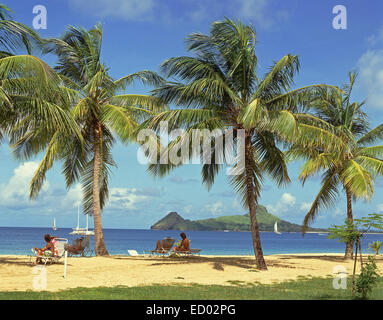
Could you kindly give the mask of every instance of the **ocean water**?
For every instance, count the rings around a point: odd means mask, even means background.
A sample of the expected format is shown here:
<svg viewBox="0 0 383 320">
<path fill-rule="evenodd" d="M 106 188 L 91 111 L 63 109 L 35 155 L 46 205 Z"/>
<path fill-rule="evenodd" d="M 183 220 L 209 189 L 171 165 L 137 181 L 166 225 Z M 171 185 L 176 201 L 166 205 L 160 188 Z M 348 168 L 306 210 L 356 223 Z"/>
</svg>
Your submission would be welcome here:
<svg viewBox="0 0 383 320">
<path fill-rule="evenodd" d="M 283 233 L 280 235 L 269 232 L 261 232 L 261 238 L 263 250 L 265 255 L 276 254 L 299 253 L 343 253 L 345 245 L 335 240 L 327 239 L 327 235 L 311 234 L 307 234 L 303 238 L 301 233 Z M 249 255 L 253 254 L 252 242 L 250 232 L 229 232 L 207 231 L 184 231 L 191 241 L 191 248 L 197 248 L 202 249 L 201 254 L 210 255 Z M 64 228 L 54 231 L 50 228 L 0 227 L 0 255 L 9 255 L 13 254 L 22 255 L 30 255 L 32 247 L 43 247 L 45 244 L 43 237 L 46 233 L 62 238 L 67 238 L 70 242 L 78 236 L 69 235 L 72 229 Z M 133 249 L 141 253 L 145 250 L 155 249 L 156 241 L 168 236 L 180 240 L 179 231 L 147 230 L 119 229 L 104 229 L 104 235 L 107 248 L 110 254 L 127 254 L 127 249 Z M 365 253 L 370 242 L 378 240 L 383 241 L 383 234 L 367 234 L 362 240 L 362 249 Z M 94 248 L 93 238 L 91 244 Z"/>
</svg>

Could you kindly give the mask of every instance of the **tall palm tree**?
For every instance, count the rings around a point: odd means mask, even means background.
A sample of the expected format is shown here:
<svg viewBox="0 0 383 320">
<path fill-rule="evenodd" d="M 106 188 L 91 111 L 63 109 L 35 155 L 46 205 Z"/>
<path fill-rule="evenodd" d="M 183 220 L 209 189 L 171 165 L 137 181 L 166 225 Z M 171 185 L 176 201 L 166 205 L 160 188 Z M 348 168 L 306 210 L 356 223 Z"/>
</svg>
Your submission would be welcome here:
<svg viewBox="0 0 383 320">
<path fill-rule="evenodd" d="M 62 84 L 71 100 L 71 113 L 77 123 L 83 141 L 75 135 L 62 134 L 59 130 L 50 136 L 50 140 L 40 145 L 46 149 L 45 155 L 31 182 L 31 197 L 36 198 L 44 182 L 46 173 L 56 160 L 63 160 L 63 172 L 68 188 L 76 182 L 81 181 L 83 192 L 83 208 L 85 214 L 92 214 L 94 219 L 95 245 L 95 255 L 108 255 L 104 240 L 101 218 L 101 212 L 105 205 L 108 197 L 108 184 L 111 167 L 116 165 L 111 154 L 111 150 L 116 136 L 124 142 L 133 141 L 132 133 L 140 120 L 165 106 L 158 99 L 151 96 L 132 94 L 122 94 L 126 86 L 139 79 L 143 84 L 157 85 L 163 81 L 161 77 L 150 71 L 144 71 L 131 74 L 118 80 L 114 80 L 101 60 L 102 28 L 99 24 L 88 31 L 82 28 L 69 27 L 66 33 L 59 39 L 48 39 L 46 45 L 46 52 L 56 54 L 59 62 L 55 68 L 62 80 Z M 28 151 L 30 147 L 27 141 L 19 147 Z"/>
<path fill-rule="evenodd" d="M 337 138 L 334 135 L 309 122 L 320 121 L 314 117 L 306 123 L 300 124 L 299 118 L 307 118 L 304 114 L 296 113 L 298 109 L 313 93 L 320 86 L 313 86 L 292 90 L 293 78 L 299 69 L 298 57 L 290 54 L 275 63 L 261 80 L 256 75 L 257 58 L 255 53 L 256 33 L 252 27 L 225 18 L 223 22 L 213 22 L 209 36 L 199 33 L 191 34 L 186 38 L 187 50 L 196 54 L 194 57 L 184 56 L 167 59 L 161 66 L 163 73 L 168 77 L 174 77 L 177 81 L 165 84 L 154 90 L 154 94 L 167 104 L 172 103 L 183 108 L 161 112 L 142 125 L 159 131 L 161 121 L 167 121 L 170 128 L 182 128 L 186 129 L 183 135 L 172 141 L 164 152 L 170 152 L 178 147 L 180 142 L 185 142 L 192 134 L 192 129 L 229 129 L 214 140 L 210 156 L 213 160 L 216 154 L 221 154 L 222 163 L 227 162 L 223 150 L 225 143 L 221 144 L 216 143 L 217 139 L 233 134 L 235 144 L 240 143 L 238 137 L 240 130 L 244 130 L 244 146 L 245 161 L 244 170 L 240 170 L 240 163 L 236 162 L 233 169 L 238 173 L 229 177 L 230 182 L 242 198 L 243 205 L 249 210 L 251 223 L 252 239 L 257 268 L 267 269 L 262 250 L 259 228 L 256 215 L 256 210 L 265 174 L 269 174 L 279 186 L 290 182 L 284 156 L 279 145 L 281 139 L 288 142 L 293 140 L 315 145 L 319 143 L 324 144 Z M 210 189 L 222 165 L 204 163 L 202 167 L 202 180 Z M 157 163 L 149 166 L 149 171 L 154 175 L 163 176 L 178 165 Z M 189 159 L 201 153 L 196 151 L 190 146 Z"/>
<path fill-rule="evenodd" d="M 321 90 L 308 107 L 316 116 L 334 127 L 345 144 L 336 152 L 330 152 L 317 148 L 302 148 L 295 146 L 289 152 L 292 157 L 302 157 L 306 160 L 299 178 L 303 183 L 311 176 L 323 170 L 322 186 L 303 222 L 305 232 L 307 226 L 315 220 L 321 206 L 329 207 L 333 205 L 339 193 L 339 187 L 343 187 L 347 200 L 347 220 L 353 224 L 352 201 L 358 199 L 371 199 L 374 192 L 373 184 L 375 176 L 383 174 L 383 145 L 376 145 L 383 137 L 383 124 L 371 130 L 369 124 L 366 113 L 362 110 L 364 103 L 351 102 L 351 94 L 356 78 L 356 73 L 349 73 L 349 84 L 345 85 L 343 94 L 338 91 Z M 353 251 L 352 244 L 346 244 L 345 258 L 352 258 Z"/>
</svg>

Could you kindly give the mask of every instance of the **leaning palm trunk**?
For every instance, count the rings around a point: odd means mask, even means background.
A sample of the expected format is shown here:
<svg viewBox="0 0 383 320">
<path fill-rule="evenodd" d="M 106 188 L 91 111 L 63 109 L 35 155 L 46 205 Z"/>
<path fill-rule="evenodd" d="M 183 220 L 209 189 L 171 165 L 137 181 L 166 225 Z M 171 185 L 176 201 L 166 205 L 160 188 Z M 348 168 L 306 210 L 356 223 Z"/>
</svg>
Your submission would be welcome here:
<svg viewBox="0 0 383 320">
<path fill-rule="evenodd" d="M 352 224 L 353 222 L 352 203 L 352 197 L 351 192 L 347 189 L 346 188 L 347 204 L 347 218 L 348 222 Z M 353 257 L 353 242 L 346 244 L 345 257 L 347 259 L 352 259 Z"/>
<path fill-rule="evenodd" d="M 109 255 L 105 245 L 103 232 L 101 218 L 100 192 L 100 183 L 101 161 L 100 136 L 101 130 L 101 126 L 98 122 L 94 128 L 94 149 L 93 188 L 93 213 L 94 221 L 95 243 L 95 252 L 97 256 L 104 256 Z"/>
<path fill-rule="evenodd" d="M 251 165 L 253 158 L 252 150 L 251 145 L 251 139 L 249 135 L 246 139 L 245 151 L 246 171 L 246 180 L 247 196 L 249 209 L 251 229 L 253 245 L 256 262 L 257 268 L 263 270 L 268 270 L 264 259 L 263 252 L 261 244 L 259 228 L 256 216 L 256 212 L 255 193 L 253 182 L 253 173 Z"/>
</svg>

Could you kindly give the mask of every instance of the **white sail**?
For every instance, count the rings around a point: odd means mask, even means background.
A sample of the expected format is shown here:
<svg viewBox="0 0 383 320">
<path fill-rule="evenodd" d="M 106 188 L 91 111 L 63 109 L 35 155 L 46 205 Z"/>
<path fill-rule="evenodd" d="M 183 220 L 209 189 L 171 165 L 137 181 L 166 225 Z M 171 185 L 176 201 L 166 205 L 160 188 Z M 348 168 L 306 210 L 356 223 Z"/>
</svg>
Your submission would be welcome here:
<svg viewBox="0 0 383 320">
<path fill-rule="evenodd" d="M 55 230 L 57 230 L 56 223 L 56 219 L 54 218 L 52 229 Z"/>
<path fill-rule="evenodd" d="M 278 230 L 277 224 L 277 220 L 274 225 L 274 232 L 277 234 L 281 234 Z"/>
</svg>

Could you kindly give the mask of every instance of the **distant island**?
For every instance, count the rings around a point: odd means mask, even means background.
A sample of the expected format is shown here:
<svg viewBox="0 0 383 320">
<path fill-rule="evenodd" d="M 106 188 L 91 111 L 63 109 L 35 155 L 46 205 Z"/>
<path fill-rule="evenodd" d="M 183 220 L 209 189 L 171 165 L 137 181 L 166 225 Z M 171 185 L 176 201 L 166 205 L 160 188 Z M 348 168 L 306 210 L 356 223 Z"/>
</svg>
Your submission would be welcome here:
<svg viewBox="0 0 383 320">
<path fill-rule="evenodd" d="M 225 216 L 214 218 L 193 221 L 182 218 L 177 212 L 171 212 L 163 218 L 150 227 L 151 229 L 158 230 L 181 230 L 204 231 L 250 231 L 250 221 L 249 214 Z M 274 215 L 270 214 L 264 206 L 259 205 L 257 208 L 257 220 L 259 225 L 260 231 L 274 231 L 274 225 L 277 220 L 278 224 L 278 231 L 283 232 L 302 232 L 302 226 L 297 224 L 291 223 L 283 220 Z M 308 228 L 307 231 L 312 232 L 323 232 L 327 231 L 326 229 Z"/>
</svg>

